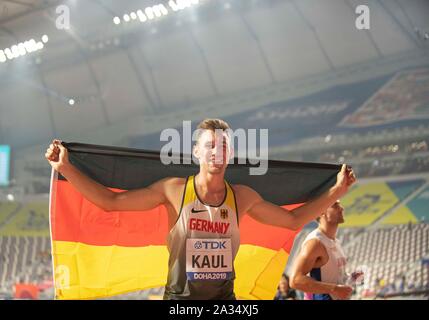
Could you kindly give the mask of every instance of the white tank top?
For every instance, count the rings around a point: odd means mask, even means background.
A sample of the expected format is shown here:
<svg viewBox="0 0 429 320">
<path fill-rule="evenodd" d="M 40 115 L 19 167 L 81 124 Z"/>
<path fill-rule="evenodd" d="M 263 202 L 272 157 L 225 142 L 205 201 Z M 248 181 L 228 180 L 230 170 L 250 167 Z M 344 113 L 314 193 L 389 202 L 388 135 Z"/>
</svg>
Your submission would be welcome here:
<svg viewBox="0 0 429 320">
<path fill-rule="evenodd" d="M 310 233 L 305 239 L 302 245 L 303 247 L 307 241 L 314 239 L 318 239 L 325 248 L 329 258 L 326 264 L 319 268 L 313 268 L 308 276 L 309 276 L 318 281 L 329 283 L 342 284 L 346 284 L 347 280 L 346 270 L 345 272 L 346 264 L 346 257 L 338 239 L 333 240 L 326 236 L 321 230 L 317 228 Z M 305 293 L 305 299 L 314 300 L 324 300 L 335 299 L 327 294 L 317 294 Z"/>
<path fill-rule="evenodd" d="M 165 289 L 164 299 L 235 299 L 233 287 L 235 277 L 234 260 L 240 246 L 240 236 L 238 222 L 238 216 L 235 196 L 232 188 L 225 180 L 225 199 L 217 206 L 210 206 L 199 199 L 195 186 L 195 176 L 189 176 L 185 188 L 180 212 L 176 223 L 169 233 L 167 244 L 170 256 L 168 277 Z"/>
</svg>

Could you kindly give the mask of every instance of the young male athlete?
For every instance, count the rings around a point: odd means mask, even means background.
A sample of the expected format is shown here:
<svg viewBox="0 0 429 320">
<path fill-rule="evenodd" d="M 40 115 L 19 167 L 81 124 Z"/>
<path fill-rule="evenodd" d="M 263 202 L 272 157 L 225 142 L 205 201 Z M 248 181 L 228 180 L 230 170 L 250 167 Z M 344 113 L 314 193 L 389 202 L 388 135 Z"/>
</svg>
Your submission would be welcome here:
<svg viewBox="0 0 429 320">
<path fill-rule="evenodd" d="M 172 177 L 163 179 L 145 188 L 118 193 L 113 192 L 84 175 L 68 161 L 68 152 L 59 140 L 54 140 L 47 150 L 45 156 L 53 168 L 64 176 L 84 197 L 105 211 L 146 211 L 163 204 L 168 210 L 169 232 L 167 246 L 169 252 L 169 267 L 164 299 L 235 299 L 233 284 L 235 277 L 233 262 L 239 247 L 239 222 L 245 213 L 260 222 L 275 226 L 296 230 L 317 217 L 339 198 L 344 195 L 356 179 L 355 174 L 344 165 L 338 174 L 336 184 L 318 198 L 292 211 L 287 210 L 264 200 L 256 191 L 244 185 L 231 185 L 223 179 L 232 151 L 228 133 L 229 125 L 224 121 L 217 119 L 206 119 L 199 124 L 197 141 L 193 149 L 193 154 L 199 161 L 199 171 L 196 175 L 185 178 Z"/>
<path fill-rule="evenodd" d="M 326 300 L 349 299 L 352 293 L 352 287 L 348 285 L 352 283 L 358 278 L 363 275 L 362 272 L 354 272 L 350 277 L 345 271 L 347 259 L 336 236 L 339 224 L 344 223 L 343 208 L 338 200 L 321 215 L 317 219 L 319 226 L 308 235 L 301 246 L 301 250 L 294 263 L 291 280 L 291 287 L 299 290 L 305 293 L 304 298 L 307 300 Z"/>
</svg>

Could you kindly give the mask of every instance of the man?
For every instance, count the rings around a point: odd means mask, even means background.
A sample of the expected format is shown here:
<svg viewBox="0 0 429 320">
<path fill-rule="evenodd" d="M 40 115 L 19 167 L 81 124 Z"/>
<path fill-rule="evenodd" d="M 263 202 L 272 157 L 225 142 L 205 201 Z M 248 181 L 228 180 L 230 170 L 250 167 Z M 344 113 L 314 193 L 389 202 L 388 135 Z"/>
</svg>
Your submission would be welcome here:
<svg viewBox="0 0 429 320">
<path fill-rule="evenodd" d="M 319 224 L 318 228 L 313 231 L 307 236 L 302 245 L 301 250 L 294 263 L 291 280 L 291 287 L 304 292 L 306 300 L 318 300 L 349 299 L 352 293 L 352 287 L 348 286 L 349 278 L 345 271 L 346 263 L 346 257 L 336 236 L 338 225 L 344 222 L 343 212 L 344 210 L 338 199 L 334 204 L 327 209 L 321 216 L 316 219 Z M 354 281 L 362 275 L 362 272 L 353 272 L 351 280 Z"/>
<path fill-rule="evenodd" d="M 274 298 L 274 300 L 296 300 L 297 298 L 296 293 L 294 289 L 290 288 L 289 282 L 289 278 L 286 274 L 282 274 L 282 277 L 279 283 L 278 290 Z"/>
<path fill-rule="evenodd" d="M 328 208 L 335 200 L 344 195 L 356 179 L 354 173 L 344 165 L 338 174 L 336 184 L 318 198 L 292 211 L 287 210 L 263 200 L 259 194 L 249 187 L 242 185 L 230 185 L 223 179 L 232 151 L 228 123 L 218 119 L 206 119 L 199 124 L 196 144 L 193 149 L 193 154 L 199 161 L 199 173 L 187 178 L 172 177 L 163 179 L 145 188 L 118 193 L 113 192 L 84 175 L 68 161 L 67 149 L 56 139 L 47 150 L 45 156 L 53 168 L 60 173 L 87 199 L 105 211 L 146 211 L 163 204 L 167 209 L 169 226 L 167 245 L 170 254 L 168 276 L 164 295 L 164 299 L 234 299 L 233 284 L 235 277 L 233 262 L 239 247 L 239 223 L 245 213 L 260 222 L 275 226 L 296 230 L 315 218 Z"/>
</svg>

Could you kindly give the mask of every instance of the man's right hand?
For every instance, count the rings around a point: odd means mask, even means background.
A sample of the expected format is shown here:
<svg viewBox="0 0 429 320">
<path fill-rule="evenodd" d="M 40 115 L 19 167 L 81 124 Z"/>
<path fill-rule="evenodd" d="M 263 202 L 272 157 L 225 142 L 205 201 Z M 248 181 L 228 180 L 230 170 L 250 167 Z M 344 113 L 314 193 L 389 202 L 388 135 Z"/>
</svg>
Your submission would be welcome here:
<svg viewBox="0 0 429 320">
<path fill-rule="evenodd" d="M 335 298 L 341 300 L 346 300 L 350 298 L 353 290 L 352 287 L 345 285 L 336 285 L 332 293 L 330 294 Z"/>
<path fill-rule="evenodd" d="M 68 158 L 68 153 L 67 149 L 63 146 L 62 145 L 60 140 L 55 139 L 50 145 L 45 154 L 45 157 L 48 161 L 52 168 L 58 172 L 60 172 L 70 164 Z"/>
</svg>

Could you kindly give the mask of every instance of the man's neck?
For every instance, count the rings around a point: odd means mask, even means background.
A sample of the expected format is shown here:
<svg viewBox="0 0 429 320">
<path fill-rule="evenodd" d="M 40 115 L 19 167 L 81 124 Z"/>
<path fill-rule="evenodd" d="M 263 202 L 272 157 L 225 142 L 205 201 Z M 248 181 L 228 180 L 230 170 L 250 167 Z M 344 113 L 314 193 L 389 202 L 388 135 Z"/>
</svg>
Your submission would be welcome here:
<svg viewBox="0 0 429 320">
<path fill-rule="evenodd" d="M 195 181 L 198 188 L 200 190 L 204 193 L 221 193 L 225 191 L 224 174 L 211 174 L 203 170 L 199 170 L 201 171 L 195 177 L 196 181 Z"/>
<path fill-rule="evenodd" d="M 323 224 L 325 225 L 319 225 L 319 230 L 323 232 L 327 237 L 333 240 L 337 239 L 336 238 L 337 231 L 338 227 L 338 225 L 327 225 Z"/>
</svg>

